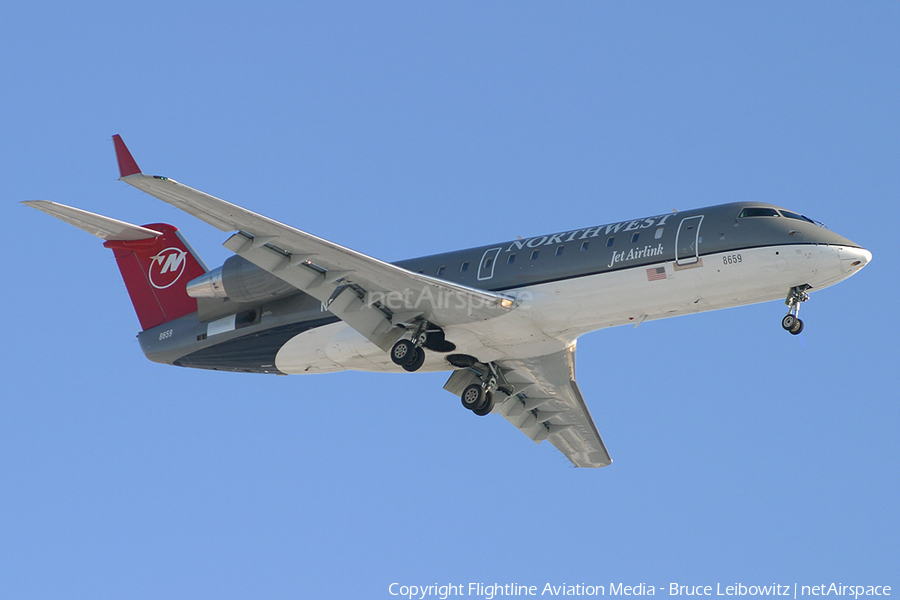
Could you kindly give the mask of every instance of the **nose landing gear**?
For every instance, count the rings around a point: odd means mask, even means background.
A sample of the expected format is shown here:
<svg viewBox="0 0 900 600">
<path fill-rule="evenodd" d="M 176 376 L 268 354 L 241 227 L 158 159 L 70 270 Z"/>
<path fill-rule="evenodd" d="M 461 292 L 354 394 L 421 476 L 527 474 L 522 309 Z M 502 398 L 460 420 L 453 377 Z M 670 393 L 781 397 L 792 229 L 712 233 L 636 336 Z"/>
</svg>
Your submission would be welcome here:
<svg viewBox="0 0 900 600">
<path fill-rule="evenodd" d="M 800 304 L 808 300 L 810 295 L 806 292 L 812 287 L 804 283 L 805 285 L 792 287 L 785 301 L 789 308 L 789 312 L 782 320 L 782 327 L 787 331 L 793 335 L 797 335 L 802 332 L 804 326 L 803 321 L 798 317 Z"/>
</svg>

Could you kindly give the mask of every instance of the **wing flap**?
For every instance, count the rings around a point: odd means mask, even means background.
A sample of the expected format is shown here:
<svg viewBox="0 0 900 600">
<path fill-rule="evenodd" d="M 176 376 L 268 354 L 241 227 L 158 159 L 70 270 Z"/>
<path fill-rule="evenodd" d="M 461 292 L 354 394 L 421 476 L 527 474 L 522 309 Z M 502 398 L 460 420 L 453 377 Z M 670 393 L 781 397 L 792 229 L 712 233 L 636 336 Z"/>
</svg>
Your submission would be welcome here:
<svg viewBox="0 0 900 600">
<path fill-rule="evenodd" d="M 543 357 L 500 361 L 498 365 L 503 369 L 508 383 L 514 387 L 515 392 L 494 409 L 536 443 L 547 439 L 577 467 L 607 467 L 612 461 L 574 378 L 574 345 L 563 351 Z"/>
</svg>

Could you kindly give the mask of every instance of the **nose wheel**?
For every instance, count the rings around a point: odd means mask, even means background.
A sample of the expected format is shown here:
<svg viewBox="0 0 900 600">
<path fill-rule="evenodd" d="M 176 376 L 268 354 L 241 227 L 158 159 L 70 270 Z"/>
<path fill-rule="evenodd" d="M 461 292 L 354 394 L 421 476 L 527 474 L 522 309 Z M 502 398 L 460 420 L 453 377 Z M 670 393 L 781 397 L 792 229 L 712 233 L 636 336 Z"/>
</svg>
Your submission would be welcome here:
<svg viewBox="0 0 900 600">
<path fill-rule="evenodd" d="M 804 325 L 802 320 L 792 314 L 787 314 L 782 320 L 782 327 L 791 334 L 796 335 L 800 333 L 803 329 Z"/>
<path fill-rule="evenodd" d="M 807 291 L 811 286 L 807 285 L 792 287 L 785 301 L 789 308 L 789 313 L 782 318 L 782 327 L 787 331 L 793 335 L 797 335 L 803 331 L 804 325 L 803 321 L 798 317 L 799 313 L 800 305 L 809 299 L 809 295 Z"/>
</svg>

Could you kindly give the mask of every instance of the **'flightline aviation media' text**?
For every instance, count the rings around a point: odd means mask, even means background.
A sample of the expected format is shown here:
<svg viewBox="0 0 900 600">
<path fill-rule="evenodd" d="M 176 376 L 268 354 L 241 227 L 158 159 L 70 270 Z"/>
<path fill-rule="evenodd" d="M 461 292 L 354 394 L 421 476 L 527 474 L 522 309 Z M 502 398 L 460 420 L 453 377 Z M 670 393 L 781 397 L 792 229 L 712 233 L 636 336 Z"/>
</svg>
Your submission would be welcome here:
<svg viewBox="0 0 900 600">
<path fill-rule="evenodd" d="M 864 597 L 891 595 L 891 586 L 879 585 L 853 585 L 833 582 L 815 585 L 787 584 L 774 583 L 759 585 L 750 585 L 742 583 L 705 585 L 689 585 L 674 583 L 659 587 L 644 583 L 635 585 L 613 584 L 589 584 L 547 583 L 542 586 L 513 583 L 486 583 L 411 585 L 392 582 L 387 590 L 391 596 L 423 600 L 427 598 L 436 598 L 440 600 L 461 596 L 479 597 L 486 600 L 514 596 L 644 596 L 667 594 L 673 596 L 782 596 L 797 599 L 803 597 L 830 596 L 851 597 L 855 600 Z"/>
</svg>

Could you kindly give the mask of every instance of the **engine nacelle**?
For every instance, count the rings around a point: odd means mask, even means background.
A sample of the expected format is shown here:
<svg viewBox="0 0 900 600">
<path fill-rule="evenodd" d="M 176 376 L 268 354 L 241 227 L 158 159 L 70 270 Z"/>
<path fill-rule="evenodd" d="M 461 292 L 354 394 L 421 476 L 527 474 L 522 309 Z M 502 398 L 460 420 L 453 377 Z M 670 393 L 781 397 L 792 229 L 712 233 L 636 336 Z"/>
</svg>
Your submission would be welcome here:
<svg viewBox="0 0 900 600">
<path fill-rule="evenodd" d="M 196 298 L 227 298 L 240 303 L 249 303 L 270 300 L 297 292 L 297 288 L 239 256 L 231 256 L 222 265 L 189 282 L 186 287 L 187 295 Z"/>
</svg>

